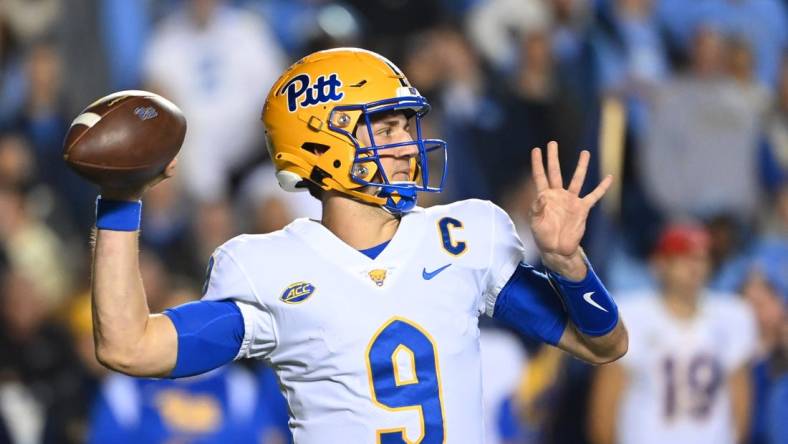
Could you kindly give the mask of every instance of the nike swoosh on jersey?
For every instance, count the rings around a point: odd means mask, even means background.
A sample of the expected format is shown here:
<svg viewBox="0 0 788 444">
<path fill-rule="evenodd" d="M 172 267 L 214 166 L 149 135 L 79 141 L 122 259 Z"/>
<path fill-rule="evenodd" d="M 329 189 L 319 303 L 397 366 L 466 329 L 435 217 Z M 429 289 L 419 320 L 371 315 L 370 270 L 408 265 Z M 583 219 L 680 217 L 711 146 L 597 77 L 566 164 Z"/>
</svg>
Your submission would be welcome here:
<svg viewBox="0 0 788 444">
<path fill-rule="evenodd" d="M 583 298 L 586 302 L 595 307 L 605 312 L 609 311 L 603 307 L 596 302 L 592 299 L 592 295 L 596 292 L 592 291 L 583 294 Z"/>
<path fill-rule="evenodd" d="M 422 277 L 426 280 L 430 280 L 432 279 L 451 265 L 451 263 L 449 263 L 431 272 L 427 272 L 426 268 L 423 268 Z"/>
</svg>

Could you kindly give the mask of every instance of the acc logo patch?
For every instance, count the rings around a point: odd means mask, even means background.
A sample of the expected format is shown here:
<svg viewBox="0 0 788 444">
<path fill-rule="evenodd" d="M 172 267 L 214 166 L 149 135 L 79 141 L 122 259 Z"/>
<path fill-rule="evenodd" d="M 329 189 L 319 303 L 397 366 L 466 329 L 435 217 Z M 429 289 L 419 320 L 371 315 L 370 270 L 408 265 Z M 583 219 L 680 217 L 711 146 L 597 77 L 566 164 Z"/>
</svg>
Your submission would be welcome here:
<svg viewBox="0 0 788 444">
<path fill-rule="evenodd" d="M 378 286 L 383 286 L 384 282 L 386 278 L 387 272 L 385 269 L 374 269 L 376 270 L 371 270 L 368 274 L 374 283 Z"/>
<path fill-rule="evenodd" d="M 300 303 L 312 295 L 315 291 L 315 287 L 310 283 L 305 282 L 301 282 L 293 283 L 287 287 L 280 298 L 284 303 L 293 304 Z"/>
<path fill-rule="evenodd" d="M 343 84 L 336 73 L 332 73 L 327 77 L 323 75 L 318 76 L 313 83 L 308 74 L 301 74 L 292 78 L 280 89 L 279 94 L 287 94 L 288 110 L 294 113 L 298 107 L 307 107 L 340 100 L 344 97 L 344 93 L 337 91 Z"/>
</svg>

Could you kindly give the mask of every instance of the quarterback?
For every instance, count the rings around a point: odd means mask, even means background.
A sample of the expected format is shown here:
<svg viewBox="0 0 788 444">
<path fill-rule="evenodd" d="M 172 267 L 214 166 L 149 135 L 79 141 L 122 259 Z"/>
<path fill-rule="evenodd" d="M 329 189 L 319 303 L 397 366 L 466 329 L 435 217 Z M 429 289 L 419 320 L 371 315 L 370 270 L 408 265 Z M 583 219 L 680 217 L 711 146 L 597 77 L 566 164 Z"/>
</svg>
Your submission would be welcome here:
<svg viewBox="0 0 788 444">
<path fill-rule="evenodd" d="M 103 190 L 98 202 L 94 259 L 93 298 L 97 358 L 106 366 L 129 375 L 179 378 L 202 373 L 239 358 L 262 358 L 274 368 L 289 405 L 291 429 L 296 443 L 481 443 L 483 436 L 478 317 L 485 314 L 596 365 L 612 361 L 625 354 L 628 338 L 616 305 L 591 268 L 579 244 L 590 208 L 603 196 L 612 179 L 608 177 L 586 196 L 579 196 L 590 157 L 584 150 L 567 188 L 562 183 L 555 141 L 548 144 L 546 172 L 540 148 L 532 150 L 533 176 L 539 193 L 530 220 L 545 269 L 541 271 L 523 263 L 523 247 L 507 214 L 488 201 L 470 200 L 426 209 L 415 206 L 418 192 L 440 192 L 444 182 L 446 146 L 443 140 L 423 138 L 420 122 L 430 106 L 395 65 L 380 55 L 360 49 L 342 48 L 314 53 L 293 64 L 272 87 L 263 109 L 268 148 L 281 186 L 288 191 L 307 191 L 322 201 L 322 220 L 298 219 L 280 231 L 265 235 L 243 235 L 227 241 L 212 254 L 203 299 L 153 315 L 147 309 L 137 258 L 140 201 L 145 189 Z M 173 175 L 173 162 L 157 181 Z"/>
</svg>

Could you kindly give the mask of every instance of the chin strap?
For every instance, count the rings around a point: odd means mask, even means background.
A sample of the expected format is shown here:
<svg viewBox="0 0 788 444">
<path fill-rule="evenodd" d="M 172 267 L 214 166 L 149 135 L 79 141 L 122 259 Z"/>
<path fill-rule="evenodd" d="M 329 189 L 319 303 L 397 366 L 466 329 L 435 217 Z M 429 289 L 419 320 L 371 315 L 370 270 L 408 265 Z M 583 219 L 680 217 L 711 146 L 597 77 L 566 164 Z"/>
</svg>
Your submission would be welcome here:
<svg viewBox="0 0 788 444">
<path fill-rule="evenodd" d="M 382 208 L 391 213 L 397 215 L 406 213 L 410 211 L 415 207 L 417 198 L 417 191 L 414 189 L 387 190 L 381 189 L 377 196 L 386 198 L 386 203 L 382 205 Z"/>
</svg>

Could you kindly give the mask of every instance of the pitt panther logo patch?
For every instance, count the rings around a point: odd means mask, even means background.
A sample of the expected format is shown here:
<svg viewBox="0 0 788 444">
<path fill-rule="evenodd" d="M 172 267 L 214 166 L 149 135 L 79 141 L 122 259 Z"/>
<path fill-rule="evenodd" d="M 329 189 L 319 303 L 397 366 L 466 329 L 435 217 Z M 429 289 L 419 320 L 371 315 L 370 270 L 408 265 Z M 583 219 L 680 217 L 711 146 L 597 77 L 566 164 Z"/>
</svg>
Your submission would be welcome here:
<svg viewBox="0 0 788 444">
<path fill-rule="evenodd" d="M 293 283 L 287 287 L 280 298 L 284 302 L 290 304 L 294 304 L 302 302 L 312 295 L 315 291 L 315 287 L 310 283 L 305 282 L 301 282 Z"/>
<path fill-rule="evenodd" d="M 380 287 L 383 286 L 384 282 L 386 278 L 387 272 L 385 269 L 377 269 L 371 270 L 368 274 L 369 276 L 376 285 Z"/>
<path fill-rule="evenodd" d="M 341 81 L 336 73 L 332 73 L 328 77 L 321 75 L 313 82 L 308 74 L 301 74 L 294 77 L 283 86 L 278 94 L 287 94 L 288 110 L 294 113 L 298 107 L 308 107 L 324 103 L 341 100 L 345 94 L 337 90 L 343 85 Z"/>
</svg>

